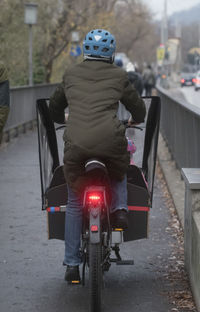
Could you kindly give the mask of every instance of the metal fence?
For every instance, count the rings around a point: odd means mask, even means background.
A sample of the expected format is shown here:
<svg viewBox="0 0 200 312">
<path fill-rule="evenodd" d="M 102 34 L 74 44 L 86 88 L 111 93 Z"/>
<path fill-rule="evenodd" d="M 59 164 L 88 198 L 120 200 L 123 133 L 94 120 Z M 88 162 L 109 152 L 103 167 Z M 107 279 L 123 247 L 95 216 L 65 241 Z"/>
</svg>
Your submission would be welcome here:
<svg viewBox="0 0 200 312">
<path fill-rule="evenodd" d="M 56 88 L 57 84 L 47 84 L 43 85 L 38 85 L 30 87 L 31 86 L 17 87 L 11 88 L 10 93 L 10 111 L 8 119 L 5 127 L 4 132 L 8 132 L 13 129 L 15 129 L 28 123 L 36 119 L 36 99 L 41 98 L 46 98 L 50 96 Z"/>
<path fill-rule="evenodd" d="M 194 168 L 200 167 L 200 108 L 193 106 L 186 102 L 178 100 L 172 97 L 169 92 L 159 86 L 157 86 L 158 94 L 161 98 L 161 122 L 160 127 L 162 135 L 166 141 L 176 163 L 179 168 L 187 167 Z M 36 109 L 35 107 L 36 99 L 41 98 L 48 98 L 56 88 L 57 84 L 49 84 L 45 85 L 38 85 L 31 87 L 28 86 L 22 87 L 11 88 L 11 107 L 8 120 L 4 132 L 8 133 L 11 131 L 29 123 L 36 119 Z M 118 113 L 121 113 L 120 109 Z"/>
<path fill-rule="evenodd" d="M 169 92 L 162 88 L 158 86 L 158 94 L 161 98 L 161 119 L 160 130 L 178 167 L 179 169 L 184 168 L 200 168 L 200 108 L 194 106 L 182 100 L 181 101 L 170 96 Z"/>
</svg>

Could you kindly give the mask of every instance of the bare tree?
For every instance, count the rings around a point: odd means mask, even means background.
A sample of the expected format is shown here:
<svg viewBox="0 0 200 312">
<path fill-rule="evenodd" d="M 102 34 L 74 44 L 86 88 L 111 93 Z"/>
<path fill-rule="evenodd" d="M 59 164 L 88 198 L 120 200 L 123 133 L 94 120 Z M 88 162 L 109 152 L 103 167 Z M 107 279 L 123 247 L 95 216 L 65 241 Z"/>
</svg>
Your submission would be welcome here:
<svg viewBox="0 0 200 312">
<path fill-rule="evenodd" d="M 12 85 L 19 84 L 27 84 L 27 77 L 26 73 L 28 66 L 28 57 L 26 57 L 28 54 L 28 29 L 24 22 L 24 4 L 23 0 L 14 0 L 16 1 L 8 0 L 1 0 L 0 3 L 0 60 L 5 63 L 9 73 L 9 78 Z"/>
<path fill-rule="evenodd" d="M 72 31 L 76 30 L 80 30 L 81 35 L 84 29 L 91 24 L 92 20 L 94 24 L 94 19 L 99 20 L 99 13 L 103 14 L 106 16 L 111 12 L 116 1 L 117 0 L 104 1 L 106 0 L 93 1 L 95 0 L 88 1 L 82 0 L 74 1 L 72 0 L 56 2 L 60 4 L 55 7 L 55 1 L 53 6 L 52 3 L 53 1 L 41 0 L 40 7 L 40 11 L 41 13 L 40 18 L 41 22 L 40 27 L 41 31 L 37 33 L 39 38 L 43 37 L 44 39 L 41 50 L 43 55 L 43 63 L 45 67 L 45 81 L 50 82 L 54 62 L 61 54 L 66 48 L 70 44 Z"/>
<path fill-rule="evenodd" d="M 116 13 L 115 34 L 117 39 L 118 45 L 118 51 L 122 51 L 126 53 L 130 58 L 137 62 L 141 63 L 146 60 L 151 61 L 155 59 L 156 44 L 155 44 L 157 36 L 155 32 L 153 23 L 152 22 L 152 18 L 149 12 L 145 6 L 141 2 L 134 0 L 121 0 L 116 7 Z"/>
<path fill-rule="evenodd" d="M 38 24 L 33 28 L 34 38 L 34 63 L 35 73 L 42 68 L 42 75 L 38 82 L 48 82 L 52 81 L 52 73 L 56 78 L 62 76 L 63 69 L 71 60 L 69 54 L 71 43 L 71 33 L 75 30 L 79 31 L 81 41 L 90 29 L 99 28 L 104 28 L 112 32 L 116 36 L 118 49 L 126 53 L 130 56 L 140 55 L 147 53 L 146 49 L 142 50 L 142 42 L 146 42 L 154 36 L 151 18 L 146 8 L 141 4 L 139 0 L 75 0 L 37 0 L 38 6 Z M 7 63 L 12 84 L 23 84 L 27 83 L 28 64 L 28 28 L 24 23 L 24 0 L 0 0 L 0 58 Z"/>
</svg>

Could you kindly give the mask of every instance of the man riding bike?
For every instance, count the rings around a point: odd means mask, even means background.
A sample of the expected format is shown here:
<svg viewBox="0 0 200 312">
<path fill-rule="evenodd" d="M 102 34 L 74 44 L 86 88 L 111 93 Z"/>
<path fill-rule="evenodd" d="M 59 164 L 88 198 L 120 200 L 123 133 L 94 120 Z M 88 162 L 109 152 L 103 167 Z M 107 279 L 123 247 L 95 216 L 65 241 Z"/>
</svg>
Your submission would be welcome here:
<svg viewBox="0 0 200 312">
<path fill-rule="evenodd" d="M 111 208 L 111 222 L 117 227 L 126 228 L 128 211 L 127 204 L 127 186 L 126 173 L 130 159 L 127 150 L 127 141 L 125 137 L 125 128 L 117 118 L 118 104 L 120 100 L 132 116 L 134 123 L 140 123 L 144 121 L 146 111 L 145 104 L 129 81 L 126 72 L 117 66 L 113 64 L 116 45 L 114 36 L 107 31 L 102 29 L 97 29 L 89 32 L 86 36 L 83 42 L 83 50 L 84 60 L 79 64 L 72 66 L 65 72 L 62 84 L 58 86 L 51 98 L 49 108 L 52 119 L 58 123 L 65 123 L 65 117 L 64 111 L 67 106 L 69 109 L 69 116 L 63 138 L 65 143 L 64 154 L 64 172 L 68 187 L 68 203 L 66 212 L 65 229 L 65 252 L 64 263 L 67 267 L 65 277 L 66 281 L 76 280 L 80 279 L 79 272 L 79 266 L 81 262 L 81 257 L 79 252 L 82 223 L 82 214 L 81 191 L 85 182 L 85 163 L 87 160 L 95 157 L 103 161 L 107 168 L 110 179 L 112 197 Z"/>
</svg>

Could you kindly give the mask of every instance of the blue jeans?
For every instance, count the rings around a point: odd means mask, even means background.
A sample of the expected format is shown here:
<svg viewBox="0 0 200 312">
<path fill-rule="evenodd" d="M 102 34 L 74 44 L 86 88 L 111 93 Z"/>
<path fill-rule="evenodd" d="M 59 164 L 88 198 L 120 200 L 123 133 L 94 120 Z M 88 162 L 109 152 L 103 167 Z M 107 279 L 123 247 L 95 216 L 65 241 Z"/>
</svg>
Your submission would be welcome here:
<svg viewBox="0 0 200 312">
<path fill-rule="evenodd" d="M 81 264 L 80 249 L 80 239 L 82 231 L 82 214 L 83 210 L 81 202 L 79 197 L 68 186 L 68 202 L 66 211 L 65 226 L 65 251 L 64 264 L 73 266 Z M 110 209 L 111 214 L 117 210 L 122 209 L 128 210 L 127 203 L 127 178 L 126 176 L 122 182 L 120 182 L 115 180 L 111 180 L 112 201 Z"/>
</svg>

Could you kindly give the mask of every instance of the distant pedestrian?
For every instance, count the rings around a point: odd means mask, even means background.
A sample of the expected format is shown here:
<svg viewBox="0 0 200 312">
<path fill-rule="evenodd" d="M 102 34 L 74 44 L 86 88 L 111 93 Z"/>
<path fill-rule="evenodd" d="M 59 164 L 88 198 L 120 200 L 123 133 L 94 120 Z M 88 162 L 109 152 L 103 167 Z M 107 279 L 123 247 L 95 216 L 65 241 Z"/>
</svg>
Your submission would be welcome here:
<svg viewBox="0 0 200 312">
<path fill-rule="evenodd" d="M 6 123 L 8 117 L 9 111 L 10 101 L 9 82 L 6 68 L 3 63 L 0 63 L 0 145 L 2 140 L 3 134 L 3 129 Z"/>
<path fill-rule="evenodd" d="M 144 88 L 142 76 L 136 71 L 135 67 L 131 62 L 131 69 L 129 70 L 127 70 L 128 78 L 131 83 L 135 88 L 139 94 L 141 96 Z M 114 62 L 115 64 L 116 65 L 122 68 L 123 68 L 123 62 L 121 58 L 115 58 Z"/>
<path fill-rule="evenodd" d="M 119 67 L 123 68 L 123 64 L 124 66 L 122 59 L 120 58 L 115 58 L 114 61 L 115 65 L 119 66 Z"/>
<path fill-rule="evenodd" d="M 144 84 L 145 92 L 145 96 L 151 96 L 152 92 L 152 88 L 156 87 L 155 86 L 156 80 L 155 75 L 152 69 L 151 65 L 148 65 L 146 69 L 144 70 L 143 75 Z"/>
<path fill-rule="evenodd" d="M 132 71 L 128 71 L 128 77 L 130 82 L 132 83 L 139 94 L 141 97 L 143 92 L 144 87 L 143 80 L 141 74 L 138 72 L 131 70 Z"/>
</svg>

